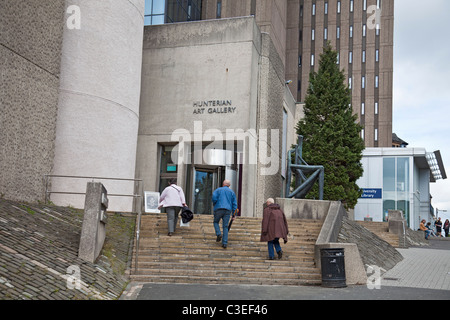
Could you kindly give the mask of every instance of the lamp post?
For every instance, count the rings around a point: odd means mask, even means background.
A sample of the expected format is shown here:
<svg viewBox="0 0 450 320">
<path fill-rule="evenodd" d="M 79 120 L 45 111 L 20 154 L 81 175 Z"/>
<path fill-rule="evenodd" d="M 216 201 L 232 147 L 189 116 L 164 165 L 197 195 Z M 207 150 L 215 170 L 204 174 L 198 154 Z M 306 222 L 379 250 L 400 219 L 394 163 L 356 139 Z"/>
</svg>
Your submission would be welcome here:
<svg viewBox="0 0 450 320">
<path fill-rule="evenodd" d="M 436 210 L 436 220 L 438 220 L 438 218 L 439 212 L 447 212 L 447 210 L 439 210 L 437 207 Z"/>
</svg>

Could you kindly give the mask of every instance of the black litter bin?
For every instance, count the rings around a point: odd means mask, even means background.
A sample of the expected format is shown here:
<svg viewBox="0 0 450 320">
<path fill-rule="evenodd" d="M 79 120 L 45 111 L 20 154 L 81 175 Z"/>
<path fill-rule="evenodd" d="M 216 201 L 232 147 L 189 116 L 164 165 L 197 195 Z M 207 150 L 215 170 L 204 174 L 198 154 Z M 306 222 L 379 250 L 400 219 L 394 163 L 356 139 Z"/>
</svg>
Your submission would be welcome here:
<svg viewBox="0 0 450 320">
<path fill-rule="evenodd" d="M 335 248 L 333 249 L 321 249 L 321 258 L 322 280 L 322 286 L 330 288 L 343 288 L 347 287 L 346 282 L 344 254 L 344 249 Z"/>
</svg>

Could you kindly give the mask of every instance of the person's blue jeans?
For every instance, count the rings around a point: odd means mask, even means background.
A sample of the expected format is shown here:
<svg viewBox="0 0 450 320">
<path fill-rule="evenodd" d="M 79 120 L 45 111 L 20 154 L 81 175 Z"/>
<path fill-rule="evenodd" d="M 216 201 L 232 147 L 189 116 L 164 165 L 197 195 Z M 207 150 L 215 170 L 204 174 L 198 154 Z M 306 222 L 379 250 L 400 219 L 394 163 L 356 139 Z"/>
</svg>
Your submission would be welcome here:
<svg viewBox="0 0 450 320">
<path fill-rule="evenodd" d="M 269 258 L 273 258 L 275 257 L 274 246 L 277 253 L 282 250 L 279 242 L 279 238 L 275 238 L 274 240 L 270 241 L 268 241 L 268 248 Z"/>
<path fill-rule="evenodd" d="M 222 242 L 223 245 L 227 245 L 228 241 L 228 226 L 230 219 L 231 215 L 231 211 L 224 209 L 218 209 L 218 210 L 214 212 L 214 227 L 216 235 L 216 236 L 220 236 L 221 234 L 220 225 L 219 227 L 220 218 L 223 221 L 222 228 L 223 229 Z"/>
</svg>

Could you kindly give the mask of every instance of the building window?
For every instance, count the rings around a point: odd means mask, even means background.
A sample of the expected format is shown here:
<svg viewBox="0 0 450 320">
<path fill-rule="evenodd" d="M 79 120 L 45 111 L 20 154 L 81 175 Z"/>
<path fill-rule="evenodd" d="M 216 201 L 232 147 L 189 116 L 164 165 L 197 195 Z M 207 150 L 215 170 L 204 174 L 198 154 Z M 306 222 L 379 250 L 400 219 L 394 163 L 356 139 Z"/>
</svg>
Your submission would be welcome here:
<svg viewBox="0 0 450 320">
<path fill-rule="evenodd" d="M 365 24 L 363 26 L 363 37 L 366 37 L 366 30 L 367 28 Z"/>
<path fill-rule="evenodd" d="M 315 16 L 316 12 L 316 5 L 317 4 L 313 3 L 312 8 L 312 16 Z"/>
<path fill-rule="evenodd" d="M 350 31 L 349 29 L 350 33 L 350 38 L 354 37 L 353 36 L 353 26 L 350 26 Z"/>
<path fill-rule="evenodd" d="M 377 102 L 375 102 L 375 115 L 378 115 L 379 113 L 379 103 Z"/>
<path fill-rule="evenodd" d="M 299 58 L 298 63 L 300 68 L 302 65 L 302 55 L 300 55 Z"/>
<path fill-rule="evenodd" d="M 367 0 L 363 0 L 363 10 L 366 11 L 367 11 Z"/>
<path fill-rule="evenodd" d="M 348 81 L 349 85 L 349 89 L 352 89 L 352 77 L 349 77 Z"/>
<path fill-rule="evenodd" d="M 341 1 L 338 1 L 337 4 L 337 13 L 340 14 L 341 12 Z"/>
<path fill-rule="evenodd" d="M 311 66 L 314 66 L 314 54 L 311 54 Z"/>
<path fill-rule="evenodd" d="M 339 66 L 340 62 L 340 54 L 338 51 L 337 56 L 337 63 Z"/>
<path fill-rule="evenodd" d="M 362 76 L 362 89 L 365 89 L 365 76 Z"/>
<path fill-rule="evenodd" d="M 341 27 L 337 26 L 336 38 L 339 39 L 340 39 L 340 28 Z"/>
<path fill-rule="evenodd" d="M 361 105 L 361 115 L 365 115 L 365 104 L 364 101 Z"/>
<path fill-rule="evenodd" d="M 311 40 L 314 41 L 315 39 L 315 29 L 312 29 L 311 36 Z"/>
<path fill-rule="evenodd" d="M 352 61 L 353 55 L 351 50 L 349 53 L 349 64 L 352 64 Z"/>
<path fill-rule="evenodd" d="M 144 25 L 155 25 L 164 24 L 165 22 L 165 0 L 145 0 L 145 10 Z"/>
<path fill-rule="evenodd" d="M 160 145 L 159 148 L 160 155 L 159 153 L 160 169 L 159 192 L 161 192 L 167 187 L 169 179 L 177 178 L 178 167 L 177 164 L 172 161 L 172 152 L 175 148 L 172 146 L 168 146 Z"/>
<path fill-rule="evenodd" d="M 216 16 L 217 18 L 221 18 L 222 6 L 222 1 L 217 1 L 217 11 Z"/>
<path fill-rule="evenodd" d="M 378 62 L 379 62 L 379 49 L 377 49 L 375 53 L 375 61 Z"/>
<path fill-rule="evenodd" d="M 201 20 L 201 14 L 202 0 L 186 0 L 182 1 L 178 0 L 172 0 L 168 1 L 164 0 L 145 0 L 145 6 L 144 25 L 156 25 L 160 24 Z M 218 1 L 216 14 L 220 19 L 222 7 L 221 1 Z"/>
<path fill-rule="evenodd" d="M 378 129 L 375 129 L 375 131 L 374 135 L 375 137 L 374 139 L 377 143 L 378 139 Z"/>
<path fill-rule="evenodd" d="M 375 88 L 379 88 L 379 77 L 377 74 L 375 77 Z"/>
<path fill-rule="evenodd" d="M 324 10 L 324 14 L 327 15 L 328 13 L 328 2 L 325 2 Z"/>
<path fill-rule="evenodd" d="M 362 52 L 362 63 L 365 63 L 366 61 L 366 52 L 364 49 Z"/>
<path fill-rule="evenodd" d="M 327 40 L 328 38 L 328 30 L 325 26 L 324 31 L 324 40 Z"/>
<path fill-rule="evenodd" d="M 407 220 L 409 226 L 410 204 L 410 158 L 406 157 L 395 157 L 391 158 L 383 158 L 383 204 L 384 220 L 386 221 L 388 210 L 401 210 Z"/>
<path fill-rule="evenodd" d="M 281 175 L 285 178 L 286 178 L 287 160 L 287 140 L 288 132 L 287 134 L 288 126 L 288 116 L 287 112 L 283 107 L 283 121 L 282 142 L 282 158 L 281 171 Z"/>
<path fill-rule="evenodd" d="M 350 12 L 353 12 L 354 10 L 354 0 L 350 0 Z"/>
</svg>

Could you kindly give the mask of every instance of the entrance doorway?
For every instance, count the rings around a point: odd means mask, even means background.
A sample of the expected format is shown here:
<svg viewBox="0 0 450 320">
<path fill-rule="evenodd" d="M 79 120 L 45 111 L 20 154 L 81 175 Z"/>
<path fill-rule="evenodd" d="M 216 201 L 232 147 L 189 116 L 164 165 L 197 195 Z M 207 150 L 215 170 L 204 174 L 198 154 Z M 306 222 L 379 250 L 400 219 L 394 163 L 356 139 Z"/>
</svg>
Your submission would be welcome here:
<svg viewBox="0 0 450 320">
<path fill-rule="evenodd" d="M 230 187 L 236 194 L 239 209 L 240 205 L 240 191 L 241 187 L 239 179 L 239 173 L 242 169 L 242 165 L 236 165 L 235 153 L 231 151 L 216 149 L 201 149 L 199 150 L 193 150 L 192 155 L 193 164 L 188 164 L 186 168 L 186 199 L 194 214 L 213 215 L 213 210 L 212 195 L 215 190 L 222 186 L 224 180 L 230 180 Z"/>
<path fill-rule="evenodd" d="M 214 190 L 221 186 L 222 182 L 225 178 L 225 167 L 210 168 L 200 167 L 194 167 L 193 181 L 192 192 L 192 201 L 193 205 L 194 213 L 199 214 L 213 214 L 212 196 Z"/>
</svg>

